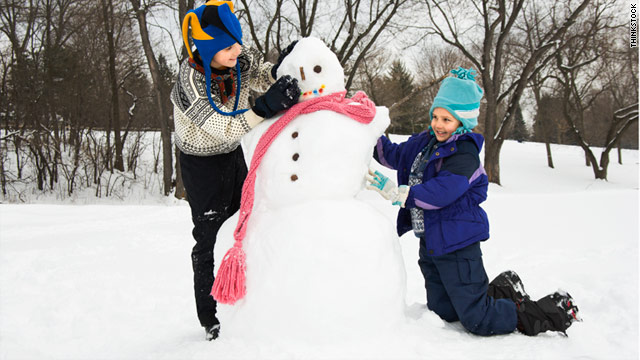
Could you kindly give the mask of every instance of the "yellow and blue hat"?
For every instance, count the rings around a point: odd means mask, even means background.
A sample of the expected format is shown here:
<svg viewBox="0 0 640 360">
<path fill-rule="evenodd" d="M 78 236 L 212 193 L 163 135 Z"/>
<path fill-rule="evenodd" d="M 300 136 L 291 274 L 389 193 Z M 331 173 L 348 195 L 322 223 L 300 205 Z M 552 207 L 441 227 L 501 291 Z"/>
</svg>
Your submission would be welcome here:
<svg viewBox="0 0 640 360">
<path fill-rule="evenodd" d="M 480 101 L 483 96 L 483 90 L 475 81 L 475 70 L 460 67 L 451 71 L 456 77 L 448 77 L 444 79 L 430 109 L 429 114 L 431 120 L 433 117 L 433 110 L 438 107 L 445 109 L 461 122 L 461 126 L 453 133 L 466 133 L 471 131 L 478 123 L 477 119 L 479 115 Z"/>
<path fill-rule="evenodd" d="M 230 1 L 216 1 L 212 0 L 195 9 L 188 11 L 182 23 L 182 31 L 184 43 L 191 59 L 195 59 L 189 43 L 189 27 L 191 27 L 191 36 L 203 62 L 203 66 L 205 73 L 207 96 L 212 107 L 218 112 L 224 115 L 229 115 L 233 116 L 248 110 L 248 109 L 237 110 L 239 96 L 237 95 L 233 111 L 228 113 L 220 110 L 216 105 L 211 96 L 211 69 L 210 64 L 216 53 L 237 43 L 242 44 L 242 32 L 240 24 L 233 12 L 233 3 Z M 237 90 L 236 94 L 239 94 L 241 85 L 241 79 L 240 66 L 238 62 L 236 65 Z"/>
</svg>

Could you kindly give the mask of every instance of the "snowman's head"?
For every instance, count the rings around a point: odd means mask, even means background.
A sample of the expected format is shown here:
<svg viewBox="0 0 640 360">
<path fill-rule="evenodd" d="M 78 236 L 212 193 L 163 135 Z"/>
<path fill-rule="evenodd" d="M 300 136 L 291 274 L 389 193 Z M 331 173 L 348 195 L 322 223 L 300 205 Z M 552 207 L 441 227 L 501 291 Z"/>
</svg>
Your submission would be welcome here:
<svg viewBox="0 0 640 360">
<path fill-rule="evenodd" d="M 284 75 L 290 75 L 298 80 L 298 84 L 301 90 L 301 96 L 299 101 L 303 101 L 329 94 L 346 90 L 344 84 L 344 72 L 342 67 L 336 56 L 320 39 L 312 37 L 308 37 L 299 40 L 291 53 L 286 56 L 278 68 L 277 73 L 278 78 Z"/>
</svg>

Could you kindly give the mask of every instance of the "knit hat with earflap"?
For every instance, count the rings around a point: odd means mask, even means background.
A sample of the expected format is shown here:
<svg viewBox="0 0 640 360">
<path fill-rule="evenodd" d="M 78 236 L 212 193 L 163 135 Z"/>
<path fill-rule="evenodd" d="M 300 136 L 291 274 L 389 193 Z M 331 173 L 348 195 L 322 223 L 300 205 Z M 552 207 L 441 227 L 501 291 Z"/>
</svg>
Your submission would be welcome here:
<svg viewBox="0 0 640 360">
<path fill-rule="evenodd" d="M 188 30 L 190 25 L 193 42 L 197 49 L 202 60 L 205 73 L 207 96 L 212 107 L 220 114 L 233 116 L 242 113 L 249 109 L 237 110 L 239 96 L 236 96 L 236 101 L 233 111 L 228 113 L 220 110 L 216 105 L 211 96 L 211 69 L 210 64 L 216 53 L 237 43 L 242 44 L 242 32 L 240 24 L 233 12 L 233 3 L 230 1 L 208 1 L 207 3 L 193 10 L 188 11 L 182 23 L 182 30 L 184 43 L 191 59 L 194 59 L 189 42 Z M 237 91 L 239 94 L 241 83 L 240 64 L 236 63 Z"/>
<path fill-rule="evenodd" d="M 429 115 L 429 119 L 433 119 L 433 110 L 436 108 L 444 108 L 462 123 L 453 134 L 460 134 L 470 132 L 478 123 L 477 119 L 479 115 L 480 101 L 483 95 L 483 90 L 474 80 L 475 74 L 475 70 L 460 67 L 450 71 L 456 77 L 448 77 L 444 79 L 430 109 Z"/>
</svg>

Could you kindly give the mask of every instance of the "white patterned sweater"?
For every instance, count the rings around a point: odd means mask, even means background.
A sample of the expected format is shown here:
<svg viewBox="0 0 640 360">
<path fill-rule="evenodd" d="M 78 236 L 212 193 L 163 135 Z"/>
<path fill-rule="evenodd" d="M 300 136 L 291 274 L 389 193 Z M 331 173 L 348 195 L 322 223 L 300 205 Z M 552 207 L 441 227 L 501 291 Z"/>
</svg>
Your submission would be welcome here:
<svg viewBox="0 0 640 360">
<path fill-rule="evenodd" d="M 258 124 L 262 119 L 250 111 L 234 116 L 226 116 L 219 113 L 211 106 L 207 98 L 205 76 L 189 65 L 187 58 L 180 66 L 177 80 L 171 94 L 171 100 L 174 106 L 175 141 L 178 147 L 183 153 L 199 156 L 207 156 L 231 152 L 239 146 L 241 137 Z M 224 112 L 232 112 L 238 95 L 238 110 L 249 108 L 249 89 L 261 92 L 265 92 L 274 81 L 269 73 L 273 64 L 263 61 L 262 55 L 256 50 L 243 46 L 241 54 L 238 58 L 241 74 L 241 88 L 238 94 L 229 98 L 223 106 L 217 84 L 212 80 L 211 94 L 214 101 L 220 110 Z M 232 74 L 236 77 L 236 69 L 232 68 Z"/>
</svg>

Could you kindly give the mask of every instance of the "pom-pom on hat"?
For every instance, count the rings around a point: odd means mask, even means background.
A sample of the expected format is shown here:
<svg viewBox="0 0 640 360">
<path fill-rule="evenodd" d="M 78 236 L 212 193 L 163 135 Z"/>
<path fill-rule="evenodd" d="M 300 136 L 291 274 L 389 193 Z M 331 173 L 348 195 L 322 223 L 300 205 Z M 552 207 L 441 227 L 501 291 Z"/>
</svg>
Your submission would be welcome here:
<svg viewBox="0 0 640 360">
<path fill-rule="evenodd" d="M 448 77 L 444 79 L 430 109 L 429 115 L 431 120 L 434 108 L 444 108 L 461 122 L 461 127 L 458 128 L 455 133 L 463 133 L 470 132 L 478 123 L 477 119 L 479 115 L 480 101 L 483 95 L 483 90 L 475 81 L 475 70 L 460 67 L 450 71 L 456 77 Z"/>
<path fill-rule="evenodd" d="M 193 10 L 188 11 L 182 23 L 183 41 L 191 59 L 194 58 L 189 42 L 188 30 L 191 26 L 191 36 L 196 47 L 202 59 L 205 72 L 207 95 L 211 106 L 218 112 L 225 115 L 235 115 L 248 110 L 237 110 L 238 100 L 237 95 L 234 111 L 229 113 L 221 111 L 215 104 L 211 96 L 211 69 L 210 64 L 216 53 L 237 43 L 242 44 L 242 32 L 240 24 L 233 12 L 233 3 L 230 1 L 216 1 L 212 0 Z M 239 64 L 236 65 L 237 77 L 237 91 L 240 92 L 240 80 L 241 76 Z"/>
</svg>

